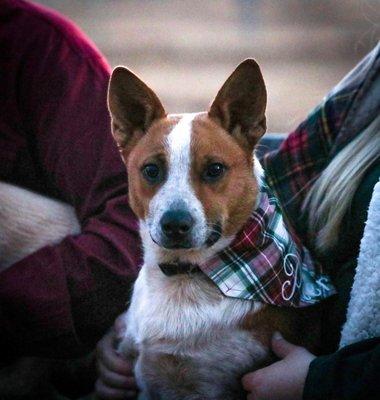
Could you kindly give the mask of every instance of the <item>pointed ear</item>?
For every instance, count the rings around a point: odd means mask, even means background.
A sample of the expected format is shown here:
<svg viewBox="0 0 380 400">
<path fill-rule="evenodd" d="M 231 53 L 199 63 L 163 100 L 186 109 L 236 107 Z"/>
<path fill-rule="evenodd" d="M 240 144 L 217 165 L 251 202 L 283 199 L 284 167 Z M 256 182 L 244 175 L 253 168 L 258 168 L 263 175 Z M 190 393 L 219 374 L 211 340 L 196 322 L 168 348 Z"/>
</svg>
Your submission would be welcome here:
<svg viewBox="0 0 380 400">
<path fill-rule="evenodd" d="M 166 113 L 160 101 L 154 92 L 132 72 L 126 68 L 121 66 L 115 68 L 111 76 L 108 91 L 108 107 L 111 115 L 112 125 L 112 133 L 118 145 L 121 150 L 134 145 L 149 128 L 155 120 L 165 117 Z"/>
<path fill-rule="evenodd" d="M 219 91 L 209 110 L 209 117 L 213 119 L 232 135 L 247 149 L 252 150 L 255 145 L 266 130 L 266 121 L 265 114 L 267 95 L 264 81 L 258 64 L 252 59 L 247 59 L 239 65 L 227 80 Z"/>
</svg>

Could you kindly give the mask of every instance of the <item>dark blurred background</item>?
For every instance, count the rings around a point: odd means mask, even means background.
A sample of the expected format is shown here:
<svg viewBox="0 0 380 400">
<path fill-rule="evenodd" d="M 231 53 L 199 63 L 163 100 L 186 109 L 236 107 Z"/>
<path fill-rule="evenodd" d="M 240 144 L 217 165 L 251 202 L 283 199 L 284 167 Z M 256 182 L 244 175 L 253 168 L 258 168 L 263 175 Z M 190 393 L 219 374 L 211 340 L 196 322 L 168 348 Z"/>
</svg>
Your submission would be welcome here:
<svg viewBox="0 0 380 400">
<path fill-rule="evenodd" d="M 377 42 L 380 36 L 380 0 L 207 0 L 48 0 L 41 0 L 40 3 L 50 6 L 74 20 L 98 46 L 112 65 L 124 64 L 132 69 L 155 90 L 163 101 L 168 112 L 187 112 L 204 110 L 228 75 L 239 62 L 248 57 L 253 57 L 261 64 L 269 92 L 268 115 L 268 127 L 270 131 L 285 132 L 294 128 L 323 97 Z"/>
</svg>

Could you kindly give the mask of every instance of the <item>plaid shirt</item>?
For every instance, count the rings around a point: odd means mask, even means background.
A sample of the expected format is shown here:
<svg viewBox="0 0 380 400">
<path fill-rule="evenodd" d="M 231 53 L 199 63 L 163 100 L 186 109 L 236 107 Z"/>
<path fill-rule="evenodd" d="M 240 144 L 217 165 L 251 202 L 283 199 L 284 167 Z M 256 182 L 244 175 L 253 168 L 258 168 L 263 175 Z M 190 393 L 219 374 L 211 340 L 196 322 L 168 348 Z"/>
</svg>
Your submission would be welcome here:
<svg viewBox="0 0 380 400">
<path fill-rule="evenodd" d="M 237 235 L 232 244 L 199 267 L 212 280 L 226 296 L 269 303 L 274 305 L 300 307 L 314 304 L 327 297 L 331 296 L 335 291 L 328 277 L 322 274 L 320 270 L 313 262 L 308 252 L 288 229 L 285 223 L 278 200 L 265 182 L 265 178 L 262 174 L 259 178 L 259 188 L 258 203 L 245 227 Z"/>
<path fill-rule="evenodd" d="M 290 133 L 278 150 L 270 152 L 264 156 L 262 163 L 266 172 L 267 182 L 273 192 L 280 202 L 283 212 L 288 224 L 296 231 L 298 237 L 312 250 L 312 245 L 308 241 L 306 223 L 308 214 L 301 214 L 300 210 L 309 189 L 324 169 L 337 153 L 370 123 L 380 112 L 380 42 L 326 97 L 323 101 L 294 132 Z"/>
</svg>

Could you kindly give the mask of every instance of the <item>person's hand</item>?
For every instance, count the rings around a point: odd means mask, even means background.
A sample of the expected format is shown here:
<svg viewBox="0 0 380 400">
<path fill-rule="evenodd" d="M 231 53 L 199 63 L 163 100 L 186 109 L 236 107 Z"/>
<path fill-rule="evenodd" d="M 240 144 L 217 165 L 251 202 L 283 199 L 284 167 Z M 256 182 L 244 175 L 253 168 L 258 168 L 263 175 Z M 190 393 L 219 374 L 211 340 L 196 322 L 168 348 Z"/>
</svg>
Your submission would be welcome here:
<svg viewBox="0 0 380 400">
<path fill-rule="evenodd" d="M 310 363 L 316 357 L 302 347 L 296 346 L 286 341 L 279 333 L 274 333 L 272 340 L 272 350 L 281 360 L 267 367 L 245 375 L 242 379 L 243 388 L 248 392 L 247 396 L 247 400 L 302 400 L 304 386 Z"/>
<path fill-rule="evenodd" d="M 125 329 L 124 319 L 120 316 L 115 322 L 113 329 L 100 340 L 97 346 L 97 357 L 98 379 L 95 385 L 95 392 L 98 398 L 105 400 L 118 400 L 133 399 L 137 397 L 137 386 L 133 374 L 132 365 L 121 355 L 117 353 L 115 349 L 118 342 L 121 338 Z"/>
</svg>

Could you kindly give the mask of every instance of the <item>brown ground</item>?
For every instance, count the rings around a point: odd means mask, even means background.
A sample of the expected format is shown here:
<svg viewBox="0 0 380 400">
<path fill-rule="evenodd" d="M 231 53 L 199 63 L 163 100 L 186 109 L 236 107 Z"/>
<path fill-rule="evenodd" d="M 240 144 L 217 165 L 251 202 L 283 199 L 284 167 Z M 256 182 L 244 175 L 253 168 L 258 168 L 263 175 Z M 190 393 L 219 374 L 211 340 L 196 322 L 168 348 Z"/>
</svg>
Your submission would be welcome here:
<svg viewBox="0 0 380 400">
<path fill-rule="evenodd" d="M 253 56 L 261 65 L 269 91 L 268 118 L 269 131 L 288 131 L 294 128 L 323 97 L 332 86 L 339 81 L 376 42 L 380 36 L 380 0 L 313 1 L 291 0 L 276 1 L 272 0 L 165 0 L 41 0 L 40 3 L 48 4 L 73 19 L 94 41 L 113 65 L 124 64 L 131 68 L 155 89 L 170 112 L 196 111 L 205 109 L 226 77 L 242 59 Z"/>
</svg>

